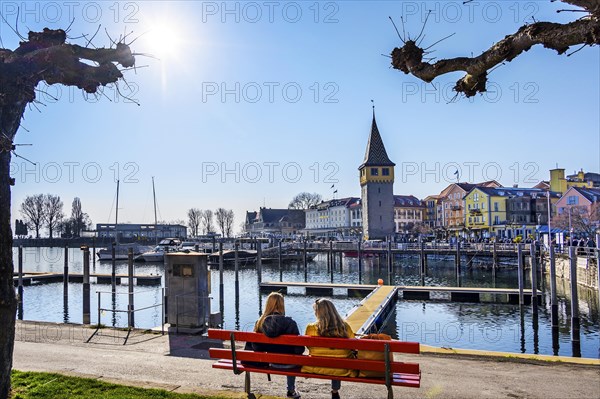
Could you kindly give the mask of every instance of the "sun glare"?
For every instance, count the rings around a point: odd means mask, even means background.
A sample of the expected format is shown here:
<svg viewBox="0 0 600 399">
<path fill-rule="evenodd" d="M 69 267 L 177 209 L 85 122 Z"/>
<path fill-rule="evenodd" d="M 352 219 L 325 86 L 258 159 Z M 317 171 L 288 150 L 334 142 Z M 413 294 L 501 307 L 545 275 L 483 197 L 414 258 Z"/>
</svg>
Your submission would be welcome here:
<svg viewBox="0 0 600 399">
<path fill-rule="evenodd" d="M 162 60 L 165 60 L 174 56 L 179 51 L 182 40 L 180 33 L 179 33 L 177 25 L 173 23 L 161 22 L 163 23 L 157 23 L 153 25 L 145 36 L 147 46 L 149 54 Z"/>
</svg>

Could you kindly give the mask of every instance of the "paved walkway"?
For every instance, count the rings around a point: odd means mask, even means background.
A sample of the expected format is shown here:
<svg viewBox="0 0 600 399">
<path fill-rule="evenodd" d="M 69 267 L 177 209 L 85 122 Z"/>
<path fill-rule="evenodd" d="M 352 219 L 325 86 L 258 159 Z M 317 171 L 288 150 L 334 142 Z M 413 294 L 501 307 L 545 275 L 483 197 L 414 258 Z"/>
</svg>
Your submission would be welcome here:
<svg viewBox="0 0 600 399">
<path fill-rule="evenodd" d="M 89 377 L 122 384 L 160 388 L 177 392 L 193 392 L 209 394 L 223 394 L 228 397 L 243 398 L 243 376 L 237 376 L 229 371 L 211 369 L 212 360 L 206 360 L 208 343 L 196 336 L 152 334 L 135 331 L 124 347 L 123 343 L 126 332 L 112 329 L 101 330 L 102 335 L 94 337 L 89 343 L 84 343 L 94 330 L 77 325 L 17 321 L 14 368 L 25 371 L 42 371 Z M 405 360 L 420 362 L 422 371 L 422 385 L 420 389 L 394 387 L 395 398 L 561 398 L 600 398 L 600 366 L 517 360 L 432 354 L 401 356 Z M 356 399 L 386 398 L 385 386 L 348 383 L 344 382 L 341 391 L 342 397 Z M 253 375 L 252 382 L 255 392 L 264 398 L 285 395 L 285 381 L 283 377 L 273 376 L 273 382 L 268 382 L 265 375 Z M 328 381 L 313 379 L 298 379 L 297 386 L 304 399 L 324 399 L 330 397 Z"/>
</svg>

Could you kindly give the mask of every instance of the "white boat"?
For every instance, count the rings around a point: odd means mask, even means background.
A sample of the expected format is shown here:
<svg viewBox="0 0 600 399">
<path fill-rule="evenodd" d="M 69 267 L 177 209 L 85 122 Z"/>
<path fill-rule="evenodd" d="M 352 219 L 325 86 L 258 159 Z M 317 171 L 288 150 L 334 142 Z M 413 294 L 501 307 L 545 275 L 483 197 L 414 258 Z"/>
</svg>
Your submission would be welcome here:
<svg viewBox="0 0 600 399">
<path fill-rule="evenodd" d="M 150 247 L 137 244 L 133 243 L 134 244 L 117 244 L 115 247 L 115 260 L 128 260 L 128 253 L 130 248 L 133 249 L 134 258 L 139 255 L 148 251 Z M 99 260 L 112 260 L 112 248 L 102 248 L 97 251 L 97 255 Z"/>
<path fill-rule="evenodd" d="M 164 262 L 164 253 L 175 252 L 180 250 L 181 240 L 174 238 L 167 238 L 160 241 L 158 245 L 153 249 L 138 255 L 135 259 L 136 261 L 153 262 Z"/>
</svg>

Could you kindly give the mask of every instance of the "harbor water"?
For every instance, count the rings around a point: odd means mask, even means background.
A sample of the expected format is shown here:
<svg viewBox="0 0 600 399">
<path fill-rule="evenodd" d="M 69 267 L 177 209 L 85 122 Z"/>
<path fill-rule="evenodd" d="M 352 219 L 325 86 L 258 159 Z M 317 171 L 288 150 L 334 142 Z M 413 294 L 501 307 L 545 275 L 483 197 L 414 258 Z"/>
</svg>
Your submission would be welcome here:
<svg viewBox="0 0 600 399">
<path fill-rule="evenodd" d="M 580 345 L 572 345 L 571 308 L 568 281 L 558 279 L 559 321 L 558 337 L 552 335 L 550 312 L 550 283 L 547 275 L 537 284 L 542 293 L 542 301 L 537 318 L 533 315 L 531 307 L 502 303 L 458 303 L 433 295 L 430 300 L 399 300 L 384 329 L 389 334 L 396 338 L 439 347 L 490 350 L 508 352 L 600 358 L 600 321 L 597 291 L 579 286 Z M 251 330 L 268 294 L 259 292 L 259 278 L 255 265 L 241 266 L 239 272 L 239 288 L 236 292 L 234 267 L 227 265 L 224 269 L 222 310 L 219 295 L 219 274 L 217 269 L 211 272 L 212 299 L 211 304 L 212 312 L 222 311 L 224 329 Z M 25 285 L 18 319 L 66 323 L 82 323 L 82 283 L 69 283 L 66 296 L 62 282 Z M 159 263 L 135 263 L 135 275 L 163 275 L 161 285 L 134 286 L 135 309 L 148 308 L 135 312 L 135 325 L 139 328 L 152 328 L 161 325 L 162 311 L 162 289 L 164 285 L 164 266 Z M 91 280 L 91 320 L 94 325 L 98 318 L 98 296 L 101 302 L 100 322 L 106 326 L 127 327 L 128 288 L 125 280 L 116 287 L 116 293 L 111 293 L 111 284 L 96 284 Z M 333 275 L 333 283 L 376 284 L 381 277 L 388 285 L 387 263 L 376 258 L 364 258 L 360 280 L 357 258 L 344 258 L 341 267 L 337 257 Z M 460 280 L 461 286 L 508 288 L 518 288 L 517 273 L 515 267 L 502 267 L 495 273 L 484 265 L 462 266 Z M 23 271 L 63 273 L 64 248 L 23 248 Z M 291 287 L 286 297 L 286 313 L 296 320 L 301 331 L 314 319 L 312 305 L 317 297 L 305 294 L 304 288 Z M 424 282 L 426 286 L 457 286 L 453 259 L 430 259 Z M 301 263 L 291 263 L 263 265 L 262 281 L 305 282 L 305 268 Z M 395 259 L 391 283 L 398 285 L 421 285 L 417 258 L 404 257 Z M 324 253 L 308 263 L 306 282 L 331 283 L 331 273 L 327 266 L 326 257 Z M 360 302 L 361 298 L 348 298 L 345 289 L 334 289 L 332 300 L 343 316 Z M 80 249 L 68 249 L 69 273 L 82 273 L 83 253 Z M 111 274 L 111 262 L 97 262 L 89 268 L 91 273 Z M 127 262 L 117 261 L 116 274 L 127 274 Z M 17 248 L 13 249 L 16 271 Z M 528 277 L 525 287 L 531 287 Z"/>
</svg>

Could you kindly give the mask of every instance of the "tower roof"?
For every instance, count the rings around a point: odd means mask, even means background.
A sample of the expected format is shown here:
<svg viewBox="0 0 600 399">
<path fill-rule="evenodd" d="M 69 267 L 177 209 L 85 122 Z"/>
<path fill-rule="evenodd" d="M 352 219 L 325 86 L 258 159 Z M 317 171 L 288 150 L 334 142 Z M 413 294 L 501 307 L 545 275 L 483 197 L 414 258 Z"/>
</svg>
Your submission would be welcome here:
<svg viewBox="0 0 600 399">
<path fill-rule="evenodd" d="M 389 159 L 377 126 L 374 111 L 371 131 L 367 145 L 364 161 L 360 166 L 359 169 L 368 166 L 395 166 L 395 164 Z"/>
</svg>

